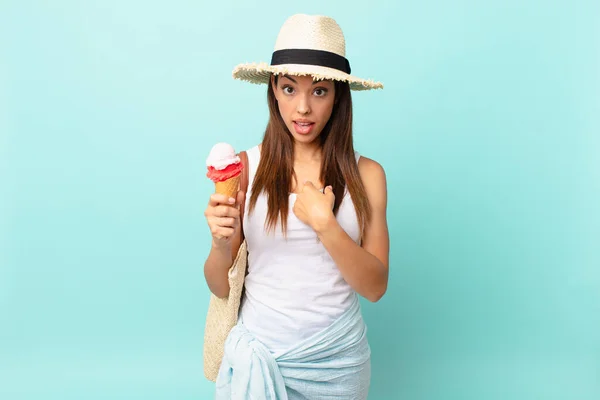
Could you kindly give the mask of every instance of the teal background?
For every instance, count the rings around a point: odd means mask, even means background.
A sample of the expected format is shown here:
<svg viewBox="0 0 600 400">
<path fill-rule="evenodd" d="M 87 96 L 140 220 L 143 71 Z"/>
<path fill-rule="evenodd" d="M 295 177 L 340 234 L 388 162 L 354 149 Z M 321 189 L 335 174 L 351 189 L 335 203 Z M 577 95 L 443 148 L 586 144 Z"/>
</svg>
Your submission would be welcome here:
<svg viewBox="0 0 600 400">
<path fill-rule="evenodd" d="M 231 69 L 240 62 L 268 60 L 279 28 L 287 16 L 299 12 L 326 14 L 337 19 L 346 34 L 348 56 L 356 75 L 383 81 L 385 90 L 354 94 L 356 149 L 384 165 L 389 181 L 389 222 L 392 245 L 389 293 L 377 304 L 362 302 L 373 352 L 373 375 L 370 399 L 600 400 L 600 3 L 596 1 L 453 1 L 388 2 L 306 1 L 299 3 L 224 1 L 0 1 L 0 399 L 210 399 L 215 389 L 202 375 L 202 338 L 209 293 L 201 270 L 211 239 L 202 213 L 213 185 L 204 177 L 204 160 L 213 143 L 225 139 L 241 150 L 260 142 L 267 116 L 265 88 L 231 80 Z"/>
</svg>

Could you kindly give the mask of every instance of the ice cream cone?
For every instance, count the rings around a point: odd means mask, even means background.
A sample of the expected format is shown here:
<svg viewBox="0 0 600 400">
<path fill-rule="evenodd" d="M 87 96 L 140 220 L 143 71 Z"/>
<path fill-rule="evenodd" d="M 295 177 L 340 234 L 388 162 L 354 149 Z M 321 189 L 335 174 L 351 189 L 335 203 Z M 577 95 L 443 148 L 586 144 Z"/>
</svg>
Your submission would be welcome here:
<svg viewBox="0 0 600 400">
<path fill-rule="evenodd" d="M 240 175 L 238 175 L 222 182 L 215 182 L 215 191 L 216 193 L 225 195 L 229 197 L 236 198 L 237 196 L 237 192 L 239 191 Z"/>
<path fill-rule="evenodd" d="M 211 150 L 206 162 L 208 170 L 207 175 L 215 184 L 215 192 L 235 199 L 240 188 L 240 182 L 243 169 L 240 158 L 236 154 L 234 148 L 230 145 L 226 143 L 217 143 Z"/>
</svg>

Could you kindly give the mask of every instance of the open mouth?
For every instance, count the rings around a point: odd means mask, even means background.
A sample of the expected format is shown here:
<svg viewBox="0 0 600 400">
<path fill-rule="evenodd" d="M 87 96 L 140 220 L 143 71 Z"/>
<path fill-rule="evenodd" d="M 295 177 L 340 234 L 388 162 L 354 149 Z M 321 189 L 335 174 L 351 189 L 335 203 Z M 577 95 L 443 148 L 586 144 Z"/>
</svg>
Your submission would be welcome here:
<svg viewBox="0 0 600 400">
<path fill-rule="evenodd" d="M 298 121 L 294 121 L 294 128 L 297 133 L 305 135 L 311 132 L 315 124 L 313 122 L 309 122 L 301 121 L 303 122 Z"/>
</svg>

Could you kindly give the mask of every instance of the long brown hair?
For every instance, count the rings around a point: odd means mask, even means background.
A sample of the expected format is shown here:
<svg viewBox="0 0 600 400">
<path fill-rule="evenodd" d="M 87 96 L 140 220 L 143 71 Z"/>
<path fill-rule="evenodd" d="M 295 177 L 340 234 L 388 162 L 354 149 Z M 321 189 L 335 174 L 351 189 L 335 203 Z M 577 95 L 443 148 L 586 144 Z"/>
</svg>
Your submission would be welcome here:
<svg viewBox="0 0 600 400">
<path fill-rule="evenodd" d="M 335 102 L 331 116 L 319 137 L 322 153 L 320 179 L 326 186 L 331 184 L 335 197 L 333 213 L 337 214 L 347 188 L 354 204 L 362 235 L 371 215 L 371 208 L 359 172 L 354 152 L 352 130 L 352 102 L 350 88 L 347 82 L 335 81 Z M 270 116 L 263 139 L 260 160 L 253 184 L 249 207 L 249 213 L 254 209 L 259 195 L 262 191 L 266 192 L 268 207 L 266 226 L 267 230 L 272 230 L 281 218 L 282 233 L 286 232 L 289 207 L 289 195 L 291 191 L 294 173 L 293 168 L 294 152 L 293 139 L 280 115 L 272 85 L 269 80 L 267 97 Z M 278 84 L 276 75 L 274 84 Z"/>
</svg>

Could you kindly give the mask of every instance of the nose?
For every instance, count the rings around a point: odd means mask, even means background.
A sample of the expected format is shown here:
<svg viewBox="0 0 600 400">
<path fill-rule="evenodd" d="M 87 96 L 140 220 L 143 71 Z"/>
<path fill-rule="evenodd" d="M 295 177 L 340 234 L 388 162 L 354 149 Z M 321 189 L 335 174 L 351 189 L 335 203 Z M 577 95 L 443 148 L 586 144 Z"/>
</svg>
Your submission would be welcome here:
<svg viewBox="0 0 600 400">
<path fill-rule="evenodd" d="M 297 113 L 305 115 L 310 113 L 310 107 L 309 96 L 305 95 L 298 96 Z"/>
</svg>

